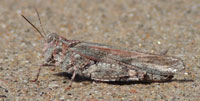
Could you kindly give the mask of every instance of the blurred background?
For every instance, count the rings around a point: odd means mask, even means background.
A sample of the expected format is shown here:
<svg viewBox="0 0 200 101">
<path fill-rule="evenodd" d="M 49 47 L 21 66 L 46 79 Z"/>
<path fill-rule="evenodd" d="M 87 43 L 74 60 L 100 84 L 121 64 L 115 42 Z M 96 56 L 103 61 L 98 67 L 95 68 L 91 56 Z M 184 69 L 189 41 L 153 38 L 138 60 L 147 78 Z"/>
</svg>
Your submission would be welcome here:
<svg viewBox="0 0 200 101">
<path fill-rule="evenodd" d="M 166 99 L 173 100 L 200 100 L 200 62 L 199 64 L 200 56 L 200 1 L 198 0 L 142 0 L 58 0 L 1 0 L 0 3 L 0 83 L 0 99 L 3 99 L 7 101 L 12 100 L 89 100 L 117 100 L 162 100 Z M 45 31 L 49 33 L 55 32 L 64 37 L 71 39 L 110 45 L 117 47 L 123 47 L 132 50 L 158 54 L 164 50 L 169 49 L 167 55 L 179 57 L 184 60 L 186 67 L 185 71 L 175 76 L 175 80 L 171 82 L 146 84 L 138 83 L 118 85 L 118 84 L 99 83 L 88 81 L 74 82 L 71 90 L 65 90 L 70 80 L 63 76 L 55 76 L 62 71 L 58 68 L 53 72 L 50 67 L 43 67 L 39 78 L 39 82 L 35 83 L 28 81 L 35 77 L 38 71 L 39 66 L 42 62 L 43 58 L 42 52 L 43 46 L 43 41 L 41 37 L 21 16 L 22 14 L 26 17 L 41 30 L 37 16 L 34 7 L 38 9 Z"/>
</svg>

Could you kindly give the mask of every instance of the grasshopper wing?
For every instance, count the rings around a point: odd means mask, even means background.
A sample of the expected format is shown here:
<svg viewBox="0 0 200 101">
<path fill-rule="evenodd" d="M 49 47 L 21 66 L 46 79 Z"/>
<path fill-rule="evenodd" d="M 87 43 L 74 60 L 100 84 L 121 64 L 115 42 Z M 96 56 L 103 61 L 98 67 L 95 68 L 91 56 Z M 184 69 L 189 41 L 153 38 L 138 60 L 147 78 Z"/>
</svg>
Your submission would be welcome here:
<svg viewBox="0 0 200 101">
<path fill-rule="evenodd" d="M 179 71 L 183 69 L 184 68 L 184 64 L 182 60 L 178 58 L 164 55 L 159 55 L 141 52 L 134 51 L 130 51 L 117 48 L 111 46 L 93 43 L 89 43 L 83 42 L 73 48 L 74 51 L 82 56 L 94 61 L 99 62 L 110 64 L 115 64 L 123 66 L 121 67 L 125 67 L 129 70 L 133 70 L 137 72 L 142 72 L 152 76 L 161 76 L 170 77 L 174 75 L 176 71 Z M 158 78 L 161 79 L 163 78 Z"/>
</svg>

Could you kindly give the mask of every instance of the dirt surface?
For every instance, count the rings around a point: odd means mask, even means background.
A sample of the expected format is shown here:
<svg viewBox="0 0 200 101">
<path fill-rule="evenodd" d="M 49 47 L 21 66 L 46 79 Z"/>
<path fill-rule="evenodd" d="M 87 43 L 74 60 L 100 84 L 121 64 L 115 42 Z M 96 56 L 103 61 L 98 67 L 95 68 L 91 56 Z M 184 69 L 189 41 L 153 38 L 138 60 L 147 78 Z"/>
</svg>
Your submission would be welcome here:
<svg viewBox="0 0 200 101">
<path fill-rule="evenodd" d="M 87 100 L 91 101 L 106 100 L 120 101 L 135 100 L 189 100 L 194 101 L 200 100 L 200 16 L 200 0 L 144 0 L 58 0 L 43 0 L 0 0 L 0 84 L 0 100 L 11 101 L 15 100 L 19 101 L 28 100 L 36 101 L 61 100 Z M 106 44 L 118 47 L 122 47 L 135 50 L 152 53 L 159 53 L 164 50 L 169 49 L 167 55 L 181 57 L 186 65 L 186 69 L 182 72 L 177 74 L 171 82 L 161 83 L 153 83 L 149 84 L 137 83 L 111 84 L 109 83 L 95 82 L 88 80 L 82 80 L 76 79 L 71 89 L 67 89 L 70 80 L 68 76 L 63 75 L 64 73 L 59 67 L 52 71 L 52 67 L 42 67 L 38 82 L 30 82 L 30 80 L 34 79 L 43 60 L 43 55 L 42 51 L 43 47 L 43 42 L 41 36 L 21 17 L 21 13 L 33 22 L 35 25 L 39 27 L 39 23 L 34 9 L 34 5 L 38 9 L 45 29 L 48 32 L 55 32 L 64 37 L 71 39 Z"/>
</svg>

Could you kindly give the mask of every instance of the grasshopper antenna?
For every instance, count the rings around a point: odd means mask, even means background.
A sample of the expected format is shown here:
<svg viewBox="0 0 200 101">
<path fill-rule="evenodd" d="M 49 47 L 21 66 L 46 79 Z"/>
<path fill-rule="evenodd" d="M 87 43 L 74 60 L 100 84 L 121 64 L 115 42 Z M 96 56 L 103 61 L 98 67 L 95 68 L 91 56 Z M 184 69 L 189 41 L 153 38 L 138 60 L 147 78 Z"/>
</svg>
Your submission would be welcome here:
<svg viewBox="0 0 200 101">
<path fill-rule="evenodd" d="M 43 38 L 45 39 L 44 35 L 42 34 L 38 28 L 34 25 L 23 15 L 20 15 L 34 28 L 42 37 Z"/>
<path fill-rule="evenodd" d="M 42 29 L 42 32 L 46 35 L 45 31 L 42 24 L 39 13 L 36 7 L 35 6 L 35 10 L 37 14 L 40 25 Z"/>
</svg>

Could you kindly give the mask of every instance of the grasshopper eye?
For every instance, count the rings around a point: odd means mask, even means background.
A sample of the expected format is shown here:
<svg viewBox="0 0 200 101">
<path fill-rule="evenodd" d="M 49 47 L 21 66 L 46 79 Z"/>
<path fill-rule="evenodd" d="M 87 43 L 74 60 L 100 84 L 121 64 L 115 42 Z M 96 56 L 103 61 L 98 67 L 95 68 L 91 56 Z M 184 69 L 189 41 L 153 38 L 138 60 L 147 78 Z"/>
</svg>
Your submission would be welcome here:
<svg viewBox="0 0 200 101">
<path fill-rule="evenodd" d="M 55 33 L 50 33 L 52 34 L 47 35 L 46 39 L 47 41 L 47 43 L 49 43 L 54 40 L 56 40 L 60 37 Z"/>
</svg>

